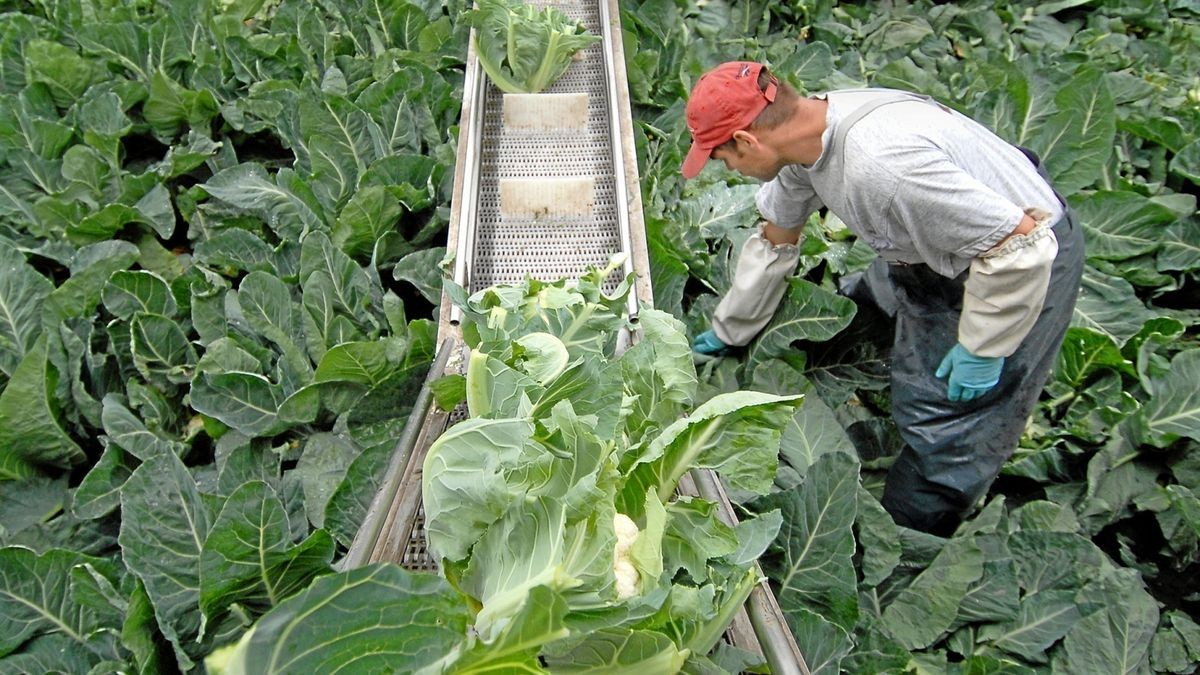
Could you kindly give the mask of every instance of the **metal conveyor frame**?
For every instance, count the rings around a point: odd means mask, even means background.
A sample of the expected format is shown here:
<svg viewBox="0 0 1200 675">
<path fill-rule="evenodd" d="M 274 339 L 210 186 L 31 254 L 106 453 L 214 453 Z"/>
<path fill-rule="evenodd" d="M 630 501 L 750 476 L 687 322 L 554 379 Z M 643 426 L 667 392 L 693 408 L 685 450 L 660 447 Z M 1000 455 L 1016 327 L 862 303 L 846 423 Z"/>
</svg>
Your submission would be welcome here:
<svg viewBox="0 0 1200 675">
<path fill-rule="evenodd" d="M 435 570 L 436 565 L 425 546 L 420 496 L 420 473 L 426 452 L 441 433 L 466 413 L 449 414 L 432 405 L 431 382 L 446 374 L 460 373 L 465 351 L 459 327 L 460 312 L 443 293 L 439 317 L 439 349 L 388 466 L 384 481 L 340 567 L 347 569 L 382 560 L 395 561 L 411 569 Z M 624 272 L 635 276 L 635 290 L 630 295 L 630 316 L 636 318 L 638 307 L 653 304 L 628 87 L 624 67 L 624 56 L 617 0 L 595 0 L 599 8 L 608 127 L 607 133 L 612 153 L 614 191 L 619 201 L 616 212 L 619 248 L 628 254 Z M 484 153 L 484 112 L 495 87 L 488 82 L 474 51 L 474 29 L 466 61 L 462 110 L 447 248 L 454 251 L 454 281 L 469 291 L 474 277 Z M 775 675 L 808 675 L 809 671 L 765 577 L 756 587 L 726 635 L 737 646 L 762 654 Z M 731 525 L 738 521 L 717 475 L 709 470 L 693 471 L 681 485 L 681 491 L 716 503 L 722 520 Z M 632 342 L 638 339 L 636 334 L 627 337 Z"/>
</svg>

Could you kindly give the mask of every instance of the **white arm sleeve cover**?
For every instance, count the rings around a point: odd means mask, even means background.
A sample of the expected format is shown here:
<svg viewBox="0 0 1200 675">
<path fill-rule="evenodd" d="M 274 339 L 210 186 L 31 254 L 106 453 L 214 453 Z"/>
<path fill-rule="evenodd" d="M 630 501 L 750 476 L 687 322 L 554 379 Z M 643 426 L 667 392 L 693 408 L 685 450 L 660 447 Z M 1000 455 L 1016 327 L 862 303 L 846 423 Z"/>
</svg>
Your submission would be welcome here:
<svg viewBox="0 0 1200 675">
<path fill-rule="evenodd" d="M 1037 221 L 1035 228 L 1026 234 L 1013 236 L 999 246 L 972 260 L 965 286 L 962 311 L 958 326 L 958 340 L 971 354 L 990 357 L 1011 356 L 1032 328 L 1043 308 L 1052 267 L 1058 248 L 1057 239 L 1047 223 L 1049 214 L 1037 209 L 1027 209 L 1027 213 Z"/>
<path fill-rule="evenodd" d="M 741 346 L 750 342 L 771 319 L 787 287 L 787 278 L 795 270 L 799 257 L 799 246 L 790 244 L 774 245 L 763 236 L 761 224 L 758 232 L 747 240 L 740 253 L 731 287 L 718 305 L 712 320 L 712 328 L 717 337 L 727 345 Z"/>
</svg>

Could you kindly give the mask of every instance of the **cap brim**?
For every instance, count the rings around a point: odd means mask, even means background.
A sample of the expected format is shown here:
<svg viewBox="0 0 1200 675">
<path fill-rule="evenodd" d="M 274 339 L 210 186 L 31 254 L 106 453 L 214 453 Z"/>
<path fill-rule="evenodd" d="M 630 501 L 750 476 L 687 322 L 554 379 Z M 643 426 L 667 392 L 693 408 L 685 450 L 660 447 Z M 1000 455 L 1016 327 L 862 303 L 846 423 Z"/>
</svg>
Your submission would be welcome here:
<svg viewBox="0 0 1200 675">
<path fill-rule="evenodd" d="M 681 173 L 685 179 L 691 179 L 698 175 L 711 157 L 712 148 L 705 149 L 701 148 L 699 144 L 693 141 L 690 149 L 681 166 Z"/>
</svg>

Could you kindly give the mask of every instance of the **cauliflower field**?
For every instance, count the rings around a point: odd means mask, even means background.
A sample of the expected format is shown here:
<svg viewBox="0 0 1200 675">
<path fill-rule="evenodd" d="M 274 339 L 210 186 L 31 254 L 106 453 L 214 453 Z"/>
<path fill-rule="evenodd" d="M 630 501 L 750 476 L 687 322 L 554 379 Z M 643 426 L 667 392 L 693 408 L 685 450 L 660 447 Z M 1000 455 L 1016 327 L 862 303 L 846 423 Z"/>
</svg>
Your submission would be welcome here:
<svg viewBox="0 0 1200 675">
<path fill-rule="evenodd" d="M 368 508 L 433 356 L 467 42 L 466 3 L 429 0 L 0 0 L 0 673 L 55 672 L 475 672 L 498 667 L 558 671 L 595 662 L 655 672 L 752 671 L 755 658 L 719 640 L 728 613 L 755 581 L 749 563 L 758 559 L 813 673 L 1191 673 L 1200 659 L 1200 397 L 1199 285 L 1200 275 L 1200 7 L 1194 0 L 914 3 L 627 0 L 620 5 L 656 307 L 641 320 L 653 337 L 616 359 L 610 345 L 624 299 L 548 281 L 456 301 L 479 319 L 472 379 L 444 385 L 479 414 L 452 429 L 489 440 L 436 446 L 426 471 L 430 532 L 447 561 L 444 577 L 383 565 L 336 571 Z M 901 445 L 887 410 L 887 341 L 835 290 L 839 277 L 866 267 L 872 253 L 833 218 L 814 216 L 787 299 L 773 322 L 742 354 L 693 366 L 687 336 L 703 331 L 756 219 L 752 186 L 714 164 L 686 185 L 677 172 L 688 142 L 682 103 L 699 74 L 722 60 L 763 60 L 801 91 L 882 85 L 926 92 L 1039 153 L 1086 230 L 1088 263 L 1073 326 L 1020 447 L 977 512 L 948 540 L 898 528 L 877 503 L 884 470 Z M 717 467 L 743 520 L 736 529 L 719 522 L 704 501 L 671 496 L 688 466 Z M 510 468 L 473 481 L 477 501 L 437 496 L 500 455 Z M 623 549 L 618 514 L 639 529 Z M 586 309 L 590 333 L 563 332 Z M 526 541 L 519 557 L 502 543 Z"/>
</svg>

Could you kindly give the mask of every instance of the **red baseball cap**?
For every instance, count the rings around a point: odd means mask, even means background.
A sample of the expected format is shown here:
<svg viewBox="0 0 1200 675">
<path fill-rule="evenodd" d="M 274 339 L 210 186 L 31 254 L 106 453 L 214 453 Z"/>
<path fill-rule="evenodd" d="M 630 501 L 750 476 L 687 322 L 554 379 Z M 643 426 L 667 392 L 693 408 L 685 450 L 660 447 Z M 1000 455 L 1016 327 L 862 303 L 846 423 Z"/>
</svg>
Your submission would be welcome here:
<svg viewBox="0 0 1200 675">
<path fill-rule="evenodd" d="M 692 145 L 682 164 L 681 173 L 687 180 L 695 177 L 710 158 L 713 149 L 731 139 L 736 131 L 746 129 L 776 96 L 779 81 L 773 75 L 765 91 L 758 87 L 758 78 L 765 66 L 759 63 L 738 61 L 722 64 L 704 74 L 693 89 L 686 108 L 686 121 L 693 138 Z"/>
</svg>

